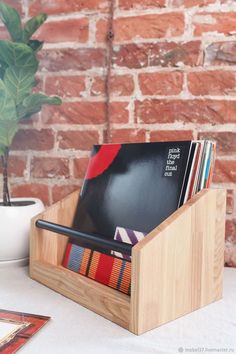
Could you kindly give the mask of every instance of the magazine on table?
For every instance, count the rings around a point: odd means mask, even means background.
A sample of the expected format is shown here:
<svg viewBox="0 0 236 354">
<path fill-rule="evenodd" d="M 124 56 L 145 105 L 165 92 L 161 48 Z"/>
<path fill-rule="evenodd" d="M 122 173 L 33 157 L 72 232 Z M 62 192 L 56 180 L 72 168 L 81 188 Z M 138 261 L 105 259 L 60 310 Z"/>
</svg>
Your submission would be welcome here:
<svg viewBox="0 0 236 354">
<path fill-rule="evenodd" d="M 12 354 L 19 350 L 33 335 L 37 332 L 49 321 L 50 317 L 34 314 L 13 311 L 2 309 L 0 309 L 0 354 Z"/>
</svg>

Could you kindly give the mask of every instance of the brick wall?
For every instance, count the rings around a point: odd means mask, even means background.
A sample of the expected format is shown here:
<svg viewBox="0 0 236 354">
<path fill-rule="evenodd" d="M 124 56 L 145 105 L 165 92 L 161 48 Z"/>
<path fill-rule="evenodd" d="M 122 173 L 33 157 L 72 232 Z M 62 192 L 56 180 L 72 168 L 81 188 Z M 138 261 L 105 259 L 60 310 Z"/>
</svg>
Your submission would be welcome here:
<svg viewBox="0 0 236 354">
<path fill-rule="evenodd" d="M 215 138 L 218 143 L 214 182 L 214 186 L 228 188 L 226 234 L 226 260 L 229 265 L 236 264 L 236 210 L 235 205 L 236 155 L 236 0 L 115 0 L 114 26 L 115 32 L 111 91 L 111 107 L 109 141 L 116 142 L 153 141 L 170 139 Z M 22 126 L 14 143 L 11 159 L 11 188 L 14 195 L 20 196 L 35 195 L 41 197 L 46 204 L 51 204 L 78 187 L 81 183 L 87 164 L 89 151 L 93 143 L 103 143 L 107 126 L 105 111 L 105 81 L 107 54 L 106 34 L 110 0 L 79 0 L 75 1 L 61 0 L 9 0 L 5 2 L 17 6 L 25 18 L 43 11 L 49 14 L 47 22 L 36 35 L 45 40 L 45 47 L 41 54 L 40 87 L 49 94 L 57 94 L 63 98 L 63 105 L 59 107 L 47 107 L 33 120 Z"/>
</svg>

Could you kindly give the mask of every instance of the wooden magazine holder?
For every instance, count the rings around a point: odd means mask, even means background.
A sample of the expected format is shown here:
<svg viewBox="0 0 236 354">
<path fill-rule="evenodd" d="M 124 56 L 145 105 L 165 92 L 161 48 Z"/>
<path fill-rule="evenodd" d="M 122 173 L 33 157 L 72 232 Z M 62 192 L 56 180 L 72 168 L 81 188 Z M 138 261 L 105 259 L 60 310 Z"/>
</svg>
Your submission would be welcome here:
<svg viewBox="0 0 236 354">
<path fill-rule="evenodd" d="M 205 189 L 196 195 L 152 231 L 141 241 L 132 248 L 131 297 L 67 269 L 61 266 L 68 239 L 66 236 L 59 235 L 46 230 L 35 228 L 35 222 L 38 218 L 71 227 L 79 195 L 79 190 L 73 193 L 61 201 L 53 205 L 32 220 L 30 251 L 30 276 L 43 284 L 138 335 L 220 299 L 222 294 L 224 255 L 225 205 L 225 190 Z"/>
</svg>

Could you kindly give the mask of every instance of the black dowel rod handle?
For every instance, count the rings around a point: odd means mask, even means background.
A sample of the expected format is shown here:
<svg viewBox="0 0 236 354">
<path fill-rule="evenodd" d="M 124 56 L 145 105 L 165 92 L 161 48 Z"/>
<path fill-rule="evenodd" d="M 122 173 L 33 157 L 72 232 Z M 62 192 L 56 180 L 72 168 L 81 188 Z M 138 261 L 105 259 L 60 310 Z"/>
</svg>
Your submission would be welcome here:
<svg viewBox="0 0 236 354">
<path fill-rule="evenodd" d="M 75 230 L 69 227 L 39 219 L 38 219 L 35 224 L 37 228 L 39 228 L 54 232 L 60 234 L 67 236 L 73 241 L 78 242 L 78 238 L 81 240 L 85 241 L 89 244 L 98 246 L 107 250 L 111 250 L 125 254 L 131 256 L 132 249 L 132 245 L 130 244 L 114 240 L 105 239 L 95 234 L 86 233 Z"/>
</svg>

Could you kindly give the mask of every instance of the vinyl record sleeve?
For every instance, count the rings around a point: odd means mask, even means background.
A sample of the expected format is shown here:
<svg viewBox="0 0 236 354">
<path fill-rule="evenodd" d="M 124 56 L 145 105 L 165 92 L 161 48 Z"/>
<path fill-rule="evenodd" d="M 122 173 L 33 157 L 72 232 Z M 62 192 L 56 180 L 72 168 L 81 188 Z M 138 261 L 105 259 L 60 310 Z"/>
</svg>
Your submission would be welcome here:
<svg viewBox="0 0 236 354">
<path fill-rule="evenodd" d="M 79 231 L 98 234 L 106 238 L 113 239 L 116 227 L 118 226 L 148 233 L 176 210 L 179 205 L 191 147 L 191 141 L 181 141 L 177 142 L 162 142 L 146 143 L 94 145 L 91 155 L 87 171 L 81 191 L 80 198 L 75 215 L 73 227 Z"/>
</svg>

